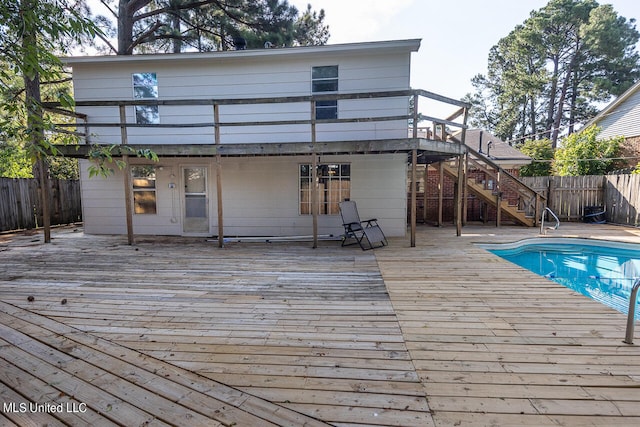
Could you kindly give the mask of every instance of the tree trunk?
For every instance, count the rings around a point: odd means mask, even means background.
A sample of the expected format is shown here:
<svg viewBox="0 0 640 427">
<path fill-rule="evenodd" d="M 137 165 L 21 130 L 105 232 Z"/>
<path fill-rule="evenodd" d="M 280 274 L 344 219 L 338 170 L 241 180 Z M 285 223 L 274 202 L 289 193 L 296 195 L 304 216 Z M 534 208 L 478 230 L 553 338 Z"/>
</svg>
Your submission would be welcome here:
<svg viewBox="0 0 640 427">
<path fill-rule="evenodd" d="M 565 74 L 564 80 L 560 89 L 560 95 L 553 124 L 552 141 L 552 147 L 555 149 L 557 146 L 557 141 L 564 110 L 564 105 L 569 85 L 570 85 L 573 72 L 576 62 L 577 62 L 578 54 L 576 53 L 572 58 L 567 67 Z M 576 52 L 579 50 L 576 48 Z"/>
<path fill-rule="evenodd" d="M 571 70 L 569 69 L 566 74 L 562 85 L 560 89 L 560 95 L 557 106 L 554 119 L 551 138 L 552 146 L 554 149 L 557 147 L 557 143 L 561 122 L 563 116 L 564 108 L 564 104 L 568 87 L 570 81 L 571 75 Z"/>
<path fill-rule="evenodd" d="M 182 47 L 181 26 L 180 28 L 181 21 L 179 11 L 176 11 L 172 18 L 172 27 L 175 32 L 175 37 L 173 40 L 173 53 L 179 53 L 182 51 Z"/>
<path fill-rule="evenodd" d="M 130 0 L 119 0 L 118 16 L 117 23 L 118 38 L 117 53 L 119 55 L 132 55 L 133 25 L 133 13 L 129 8 Z"/>
<path fill-rule="evenodd" d="M 530 119 L 529 117 L 530 122 L 531 130 L 530 134 L 532 135 L 532 140 L 534 139 L 538 139 L 537 130 L 536 116 L 535 101 L 535 97 L 531 95 L 530 100 L 530 112 L 529 110 Z"/>
<path fill-rule="evenodd" d="M 571 134 L 574 132 L 574 126 L 576 118 L 577 108 L 577 103 L 579 80 L 579 70 L 575 68 L 574 75 L 572 81 L 572 91 L 570 101 L 570 109 L 569 126 L 568 133 Z"/>
<path fill-rule="evenodd" d="M 25 25 L 22 37 L 22 55 L 24 55 L 22 69 L 25 88 L 25 104 L 27 116 L 27 129 L 29 137 L 29 143 L 33 148 L 33 152 L 37 154 L 37 162 L 35 170 L 39 179 L 41 190 L 40 194 L 43 213 L 44 243 L 50 243 L 50 233 L 49 195 L 48 176 L 44 159 L 45 154 L 42 153 L 44 139 L 43 120 L 43 114 L 41 104 L 40 79 L 37 65 L 31 65 L 27 58 L 38 57 L 33 51 L 37 45 L 37 30 L 34 25 Z M 34 9 L 36 0 L 21 0 L 21 8 L 25 10 Z"/>
<path fill-rule="evenodd" d="M 136 22 L 135 13 L 150 3 L 152 0 L 118 0 L 118 13 L 117 26 L 118 40 L 117 55 L 132 55 L 135 44 L 133 37 L 133 31 L 134 23 Z"/>
<path fill-rule="evenodd" d="M 549 95 L 549 103 L 547 113 L 547 117 L 545 125 L 546 134 L 547 139 L 551 137 L 551 131 L 553 126 L 555 106 L 555 102 L 558 82 L 558 77 L 559 59 L 557 56 L 553 58 L 553 70 L 551 82 L 552 82 Z"/>
</svg>

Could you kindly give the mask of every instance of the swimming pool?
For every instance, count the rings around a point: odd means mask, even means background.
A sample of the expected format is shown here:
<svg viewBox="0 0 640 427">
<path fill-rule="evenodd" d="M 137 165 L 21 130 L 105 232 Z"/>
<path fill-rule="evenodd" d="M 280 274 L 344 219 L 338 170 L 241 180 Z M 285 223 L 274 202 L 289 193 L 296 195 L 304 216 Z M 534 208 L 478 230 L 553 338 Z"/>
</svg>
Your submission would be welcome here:
<svg viewBox="0 0 640 427">
<path fill-rule="evenodd" d="M 631 289 L 636 279 L 640 277 L 640 245 L 633 244 L 573 238 L 537 238 L 506 244 L 479 245 L 485 249 L 509 261 L 602 303 L 622 313 L 627 314 Z M 637 307 L 635 319 L 640 319 L 640 311 Z"/>
</svg>

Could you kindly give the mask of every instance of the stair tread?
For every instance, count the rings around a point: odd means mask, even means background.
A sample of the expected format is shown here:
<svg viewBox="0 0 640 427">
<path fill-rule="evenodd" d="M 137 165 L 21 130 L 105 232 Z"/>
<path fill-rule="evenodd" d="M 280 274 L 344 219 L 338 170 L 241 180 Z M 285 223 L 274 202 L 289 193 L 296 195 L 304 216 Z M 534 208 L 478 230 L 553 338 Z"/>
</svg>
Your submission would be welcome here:
<svg viewBox="0 0 640 427">
<path fill-rule="evenodd" d="M 466 182 L 467 186 L 471 191 L 491 205 L 507 213 L 523 224 L 529 226 L 534 226 L 535 222 L 534 217 L 526 214 L 526 211 L 518 209 L 518 205 L 510 205 L 507 200 L 501 200 L 499 206 L 496 199 L 497 195 L 493 193 L 493 189 L 489 189 L 485 188 L 483 183 L 476 182 L 476 177 L 468 177 Z M 444 171 L 451 176 L 455 178 L 458 176 L 458 170 L 456 164 L 444 163 Z"/>
</svg>

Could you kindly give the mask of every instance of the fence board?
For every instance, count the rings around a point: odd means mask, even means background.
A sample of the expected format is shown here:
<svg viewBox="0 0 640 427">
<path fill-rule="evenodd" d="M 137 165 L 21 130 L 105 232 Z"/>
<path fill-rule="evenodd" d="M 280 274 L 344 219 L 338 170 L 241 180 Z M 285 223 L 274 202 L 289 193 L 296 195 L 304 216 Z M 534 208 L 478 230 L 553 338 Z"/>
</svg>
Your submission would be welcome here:
<svg viewBox="0 0 640 427">
<path fill-rule="evenodd" d="M 640 225 L 640 175 L 611 175 L 606 177 L 605 189 L 607 212 L 607 218 L 609 222 L 638 226 Z"/>
<path fill-rule="evenodd" d="M 548 176 L 546 177 L 522 177 L 520 178 L 525 184 L 547 196 L 547 206 L 553 210 L 560 220 L 567 221 L 581 221 L 584 215 L 584 208 L 587 206 L 604 206 L 604 176 Z"/>
<path fill-rule="evenodd" d="M 35 228 L 43 224 L 40 195 L 40 189 L 35 179 L 0 178 L 0 231 L 5 231 Z M 65 224 L 81 221 L 81 210 L 80 187 L 79 180 L 66 180 L 52 179 L 48 182 L 51 188 L 49 204 L 50 208 L 52 225 Z"/>
</svg>

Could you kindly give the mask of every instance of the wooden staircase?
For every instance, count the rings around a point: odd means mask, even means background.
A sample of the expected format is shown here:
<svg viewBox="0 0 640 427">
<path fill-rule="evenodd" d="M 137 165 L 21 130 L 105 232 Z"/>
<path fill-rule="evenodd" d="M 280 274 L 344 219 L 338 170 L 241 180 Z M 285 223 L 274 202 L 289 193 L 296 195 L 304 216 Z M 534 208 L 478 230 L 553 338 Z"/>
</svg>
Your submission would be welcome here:
<svg viewBox="0 0 640 427">
<path fill-rule="evenodd" d="M 489 205 L 497 208 L 497 223 L 500 223 L 502 214 L 506 214 L 520 224 L 527 226 L 537 226 L 537 220 L 543 208 L 544 197 L 523 183 L 514 176 L 486 157 L 472 149 L 468 148 L 467 161 L 469 166 L 480 171 L 485 178 L 479 181 L 476 176 L 466 178 L 467 190 Z M 457 160 L 443 163 L 443 172 L 454 179 L 458 179 L 458 171 Z"/>
</svg>

